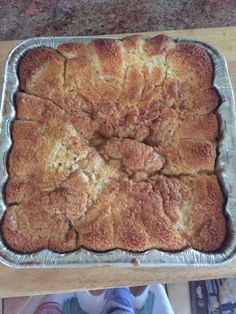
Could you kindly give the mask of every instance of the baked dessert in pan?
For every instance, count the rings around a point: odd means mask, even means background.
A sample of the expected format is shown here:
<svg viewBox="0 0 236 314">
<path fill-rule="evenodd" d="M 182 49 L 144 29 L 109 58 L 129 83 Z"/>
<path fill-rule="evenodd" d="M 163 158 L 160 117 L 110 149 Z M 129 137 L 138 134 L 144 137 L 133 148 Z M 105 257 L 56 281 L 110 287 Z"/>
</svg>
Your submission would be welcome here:
<svg viewBox="0 0 236 314">
<path fill-rule="evenodd" d="M 121 40 L 99 39 L 86 43 L 79 42 L 63 44 L 56 49 L 41 47 L 29 50 L 23 57 L 19 65 L 20 90 L 15 97 L 16 117 L 12 127 L 13 144 L 8 161 L 9 176 L 5 189 L 7 208 L 2 227 L 3 238 L 11 248 L 19 252 L 32 252 L 45 248 L 60 252 L 73 251 L 81 247 L 100 252 L 117 248 L 140 252 L 153 248 L 174 251 L 190 247 L 207 252 L 219 249 L 225 238 L 226 224 L 223 212 L 224 198 L 214 170 L 217 154 L 218 122 L 215 110 L 219 105 L 219 97 L 213 86 L 214 67 L 208 52 L 198 45 L 176 41 L 164 35 L 146 39 L 139 35 L 134 35 Z"/>
</svg>

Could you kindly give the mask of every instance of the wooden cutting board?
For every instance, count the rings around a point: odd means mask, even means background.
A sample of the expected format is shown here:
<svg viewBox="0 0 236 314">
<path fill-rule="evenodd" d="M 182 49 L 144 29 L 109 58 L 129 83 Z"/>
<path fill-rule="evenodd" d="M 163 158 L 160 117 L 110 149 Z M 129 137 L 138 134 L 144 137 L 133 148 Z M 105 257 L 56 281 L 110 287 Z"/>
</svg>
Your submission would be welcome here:
<svg viewBox="0 0 236 314">
<path fill-rule="evenodd" d="M 146 269 L 141 266 L 128 269 L 115 269 L 111 267 L 75 269 L 36 269 L 16 270 L 0 265 L 0 297 L 31 295 L 80 290 L 132 285 L 141 285 L 149 283 L 166 282 L 180 282 L 212 278 L 219 278 L 236 276 L 236 259 L 234 262 L 221 266 L 206 268 L 195 268 L 191 267 L 185 268 L 162 268 L 156 269 L 152 268 Z M 234 89 L 236 88 L 236 27 L 204 29 L 170 31 L 162 32 L 174 37 L 191 38 L 205 41 L 213 45 L 225 55 L 228 65 L 231 79 Z M 8 53 L 19 41 L 11 41 L 7 42 L 0 42 L 0 91 L 2 86 L 3 72 L 3 65 Z M 148 35 L 153 35 L 157 33 L 145 33 Z"/>
</svg>

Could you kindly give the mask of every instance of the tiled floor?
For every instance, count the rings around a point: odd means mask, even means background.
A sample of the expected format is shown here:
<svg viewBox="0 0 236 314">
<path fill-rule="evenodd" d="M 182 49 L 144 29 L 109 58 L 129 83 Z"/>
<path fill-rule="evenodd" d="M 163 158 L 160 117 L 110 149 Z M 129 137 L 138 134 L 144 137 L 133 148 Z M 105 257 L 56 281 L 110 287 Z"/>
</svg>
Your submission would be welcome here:
<svg viewBox="0 0 236 314">
<path fill-rule="evenodd" d="M 188 282 L 183 284 L 171 284 L 167 285 L 167 292 L 175 314 L 191 314 L 189 287 Z M 43 297 L 44 296 L 38 296 L 34 297 L 22 297 L 10 298 L 4 299 L 4 310 L 2 313 L 2 307 L 1 305 L 2 301 L 0 298 L 0 314 L 32 314 L 37 307 L 40 303 Z M 185 302 L 179 302 L 179 300 L 185 300 Z"/>
</svg>

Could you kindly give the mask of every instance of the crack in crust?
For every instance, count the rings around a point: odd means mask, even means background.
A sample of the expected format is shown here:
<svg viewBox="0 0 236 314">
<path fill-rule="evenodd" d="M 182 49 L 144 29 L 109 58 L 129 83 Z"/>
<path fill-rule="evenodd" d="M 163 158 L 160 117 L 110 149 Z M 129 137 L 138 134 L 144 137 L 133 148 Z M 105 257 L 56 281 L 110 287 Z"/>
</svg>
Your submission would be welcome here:
<svg viewBox="0 0 236 314">
<path fill-rule="evenodd" d="M 135 35 L 119 40 L 96 40 L 89 43 L 69 43 L 59 46 L 57 50 L 43 47 L 32 49 L 22 58 L 19 69 L 19 75 L 21 92 L 17 92 L 16 103 L 17 116 L 12 128 L 13 146 L 9 156 L 9 177 L 5 191 L 8 208 L 2 226 L 3 235 L 9 246 L 19 252 L 32 252 L 46 247 L 59 252 L 67 252 L 83 247 L 97 251 L 103 251 L 118 248 L 134 251 L 142 251 L 152 248 L 175 251 L 189 246 L 203 251 L 213 251 L 218 249 L 224 240 L 226 229 L 223 211 L 223 195 L 214 172 L 218 134 L 218 121 L 214 111 L 219 103 L 219 98 L 213 87 L 213 68 L 211 59 L 203 48 L 192 44 L 176 43 L 169 37 L 161 35 L 146 40 L 141 36 Z"/>
</svg>

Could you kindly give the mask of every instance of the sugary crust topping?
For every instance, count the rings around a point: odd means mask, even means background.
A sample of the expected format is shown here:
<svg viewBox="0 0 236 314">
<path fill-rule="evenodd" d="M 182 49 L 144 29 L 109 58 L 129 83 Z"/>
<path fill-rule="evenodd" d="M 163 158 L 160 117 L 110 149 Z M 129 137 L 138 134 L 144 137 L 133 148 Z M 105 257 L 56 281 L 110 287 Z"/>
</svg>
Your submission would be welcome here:
<svg viewBox="0 0 236 314">
<path fill-rule="evenodd" d="M 44 97 L 50 99 L 60 105 L 61 99 L 63 96 L 64 72 L 65 62 L 64 58 L 55 50 L 50 48 L 43 48 L 36 48 L 28 51 L 22 60 L 19 69 L 20 87 L 27 93 L 38 96 L 44 95 Z"/>
<path fill-rule="evenodd" d="M 211 60 L 206 51 L 198 45 L 176 42 L 163 34 L 146 40 L 138 34 L 120 40 L 100 39 L 87 43 L 64 43 L 56 50 L 44 47 L 32 49 L 23 57 L 19 67 L 20 92 L 16 94 L 16 106 L 17 116 L 12 129 L 13 146 L 9 156 L 9 178 L 5 188 L 6 200 L 8 207 L 2 226 L 3 235 L 10 247 L 19 252 L 31 252 L 46 248 L 61 252 L 72 251 L 82 247 L 97 251 L 103 251 L 118 248 L 134 251 L 142 251 L 152 248 L 174 251 L 189 247 L 205 251 L 216 251 L 224 241 L 226 228 L 223 212 L 223 195 L 214 172 L 218 134 L 218 121 L 214 111 L 219 104 L 219 98 L 213 87 L 213 68 Z"/>
</svg>

